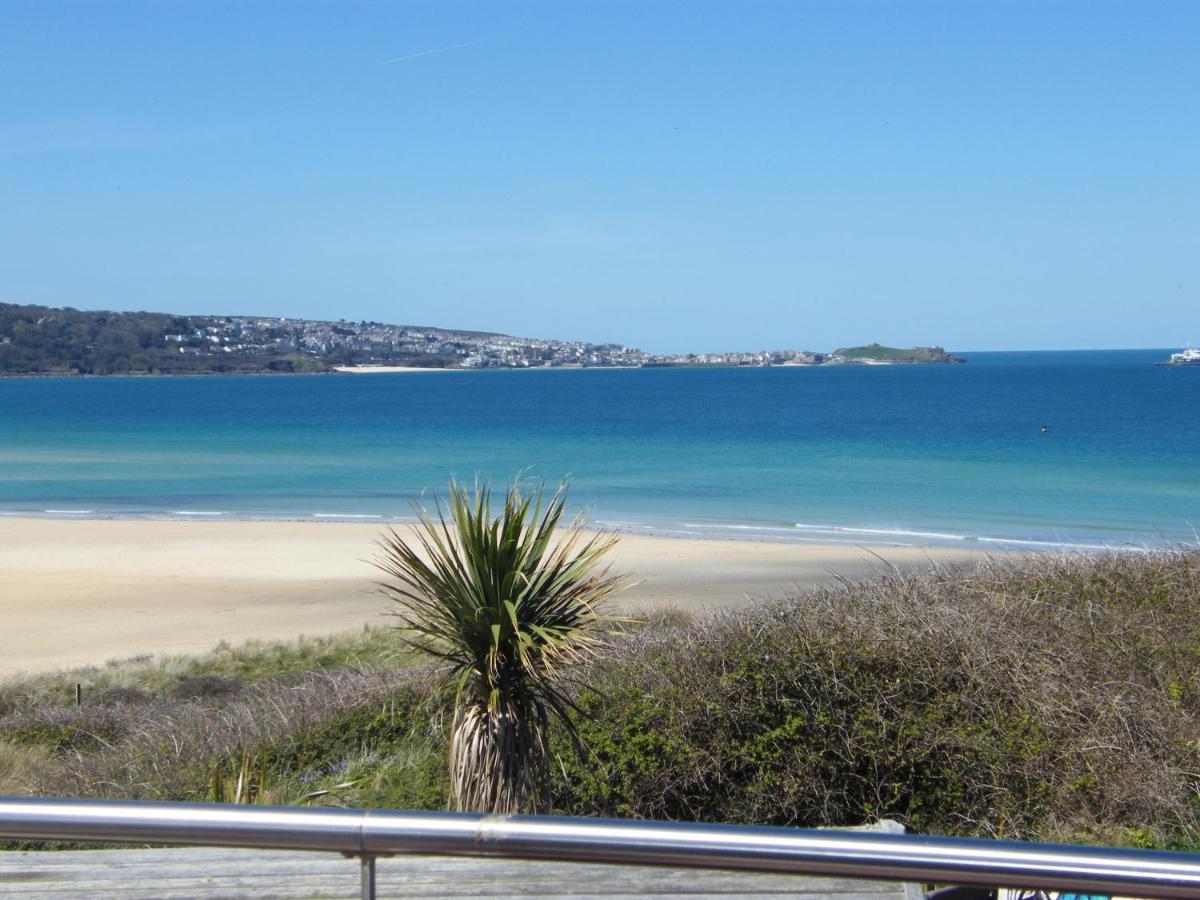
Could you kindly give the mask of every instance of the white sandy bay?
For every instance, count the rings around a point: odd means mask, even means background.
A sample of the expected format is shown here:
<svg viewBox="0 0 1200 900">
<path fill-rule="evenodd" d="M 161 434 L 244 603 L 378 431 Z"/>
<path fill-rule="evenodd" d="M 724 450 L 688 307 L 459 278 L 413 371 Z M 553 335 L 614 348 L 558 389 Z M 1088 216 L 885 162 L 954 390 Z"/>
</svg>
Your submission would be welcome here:
<svg viewBox="0 0 1200 900">
<path fill-rule="evenodd" d="M 380 374 L 413 373 L 458 372 L 473 371 L 469 369 L 461 369 L 429 367 L 383 366 L 335 366 L 334 370 L 339 373 L 352 374 Z"/>
<path fill-rule="evenodd" d="M 221 641 L 272 640 L 333 633 L 370 623 L 388 624 L 388 602 L 375 591 L 377 572 L 370 564 L 382 525 L 353 522 L 221 521 L 48 519 L 0 517 L 0 613 L 6 626 L 0 634 L 0 672 L 48 670 L 146 654 L 201 653 Z M 966 548 L 862 547 L 846 544 L 793 544 L 624 535 L 612 557 L 615 568 L 631 573 L 640 583 L 622 596 L 622 606 L 633 609 L 672 606 L 688 609 L 745 604 L 801 586 L 830 582 L 834 573 L 852 578 L 880 571 L 883 559 L 902 568 L 979 559 L 980 551 Z"/>
</svg>

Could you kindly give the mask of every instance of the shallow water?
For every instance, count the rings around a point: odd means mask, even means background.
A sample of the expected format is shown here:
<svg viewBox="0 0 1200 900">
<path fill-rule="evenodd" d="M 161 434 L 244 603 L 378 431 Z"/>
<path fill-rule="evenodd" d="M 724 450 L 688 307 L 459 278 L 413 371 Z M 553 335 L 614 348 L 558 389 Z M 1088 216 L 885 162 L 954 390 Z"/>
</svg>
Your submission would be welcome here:
<svg viewBox="0 0 1200 900">
<path fill-rule="evenodd" d="M 0 513 L 70 516 L 141 516 L 390 519 L 411 517 L 411 499 L 444 487 L 448 477 L 505 479 L 520 471 L 553 483 L 570 476 L 574 507 L 590 507 L 594 520 L 632 530 L 773 540 L 872 542 L 1106 546 L 1195 540 L 1194 523 L 1200 526 L 1200 370 L 1153 367 L 1168 350 L 1040 353 L 972 353 L 963 366 L 510 371 L 340 376 L 59 379 L 0 380 Z"/>
</svg>

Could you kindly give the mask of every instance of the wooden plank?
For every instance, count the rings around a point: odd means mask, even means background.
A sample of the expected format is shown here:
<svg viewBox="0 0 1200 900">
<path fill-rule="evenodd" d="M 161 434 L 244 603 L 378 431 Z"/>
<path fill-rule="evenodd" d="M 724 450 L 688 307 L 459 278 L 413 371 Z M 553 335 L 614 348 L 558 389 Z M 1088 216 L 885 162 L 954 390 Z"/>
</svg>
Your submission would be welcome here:
<svg viewBox="0 0 1200 900">
<path fill-rule="evenodd" d="M 218 897 L 223 898 L 351 898 L 359 895 L 359 862 L 330 854 L 202 848 L 173 849 L 16 852 L 0 852 L 0 897 L 39 896 L 61 898 L 107 897 L 138 898 Z M 403 856 L 379 859 L 377 866 L 379 897 L 449 898 L 519 896 L 583 900 L 654 895 L 703 898 L 740 897 L 854 900 L 902 900 L 913 895 L 904 884 L 758 873 L 469 858 Z"/>
</svg>

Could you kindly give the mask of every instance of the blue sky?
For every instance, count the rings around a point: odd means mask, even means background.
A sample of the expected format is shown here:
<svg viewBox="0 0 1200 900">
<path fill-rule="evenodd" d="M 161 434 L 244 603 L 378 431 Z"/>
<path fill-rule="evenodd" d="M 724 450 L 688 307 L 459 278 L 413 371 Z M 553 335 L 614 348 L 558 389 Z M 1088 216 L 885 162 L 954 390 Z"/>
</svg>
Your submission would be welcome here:
<svg viewBox="0 0 1200 900">
<path fill-rule="evenodd" d="M 653 351 L 831 347 L 868 341 L 975 349 L 1172 346 L 1200 338 L 1200 2 L 753 2 L 355 3 L 9 2 L 0 34 L 0 300 L 79 307 L 370 319 L 632 344 Z"/>
</svg>

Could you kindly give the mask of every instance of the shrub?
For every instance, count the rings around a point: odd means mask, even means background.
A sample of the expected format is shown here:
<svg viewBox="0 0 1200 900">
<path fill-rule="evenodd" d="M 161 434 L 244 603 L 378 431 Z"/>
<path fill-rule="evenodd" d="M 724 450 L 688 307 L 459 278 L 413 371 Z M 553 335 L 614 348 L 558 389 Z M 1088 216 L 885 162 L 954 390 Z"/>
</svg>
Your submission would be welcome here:
<svg viewBox="0 0 1200 900">
<path fill-rule="evenodd" d="M 244 686 L 240 681 L 232 678 L 208 674 L 183 676 L 170 691 L 170 696 L 175 699 L 187 700 L 193 699 L 231 697 L 241 692 Z"/>
<path fill-rule="evenodd" d="M 662 618 L 610 645 L 571 696 L 588 715 L 577 720 L 591 753 L 578 761 L 567 733 L 555 732 L 555 812 L 797 825 L 848 824 L 890 815 L 918 832 L 1100 842 L 1197 849 L 1200 836 L 1200 552 L 1158 554 L 1041 558 L 835 585 L 740 610 Z M 448 723 L 435 713 L 449 699 L 431 691 L 427 669 L 319 668 L 265 678 L 259 674 L 238 695 L 181 700 L 167 697 L 180 672 L 205 674 L 196 660 L 152 677 L 164 689 L 148 702 L 104 705 L 75 708 L 73 692 L 10 681 L 0 722 L 0 793 L 203 800 L 218 765 L 231 777 L 251 754 L 268 801 L 444 808 L 450 791 L 445 769 Z M 107 685 L 146 684 L 117 667 L 103 670 Z M 354 655 L 378 661 L 381 654 L 362 643 Z"/>
<path fill-rule="evenodd" d="M 556 808 L 571 813 L 796 825 L 850 824 L 887 816 L 899 819 L 914 831 L 1020 837 L 1111 835 L 1135 827 L 1161 843 L 1195 838 L 1200 780 L 1200 554 L 1180 553 L 1028 559 L 967 570 L 901 575 L 819 589 L 739 611 L 713 613 L 690 624 L 641 632 L 634 645 L 608 658 L 576 700 L 590 714 L 580 727 L 594 757 L 581 765 L 566 752 L 555 787 Z"/>
</svg>

